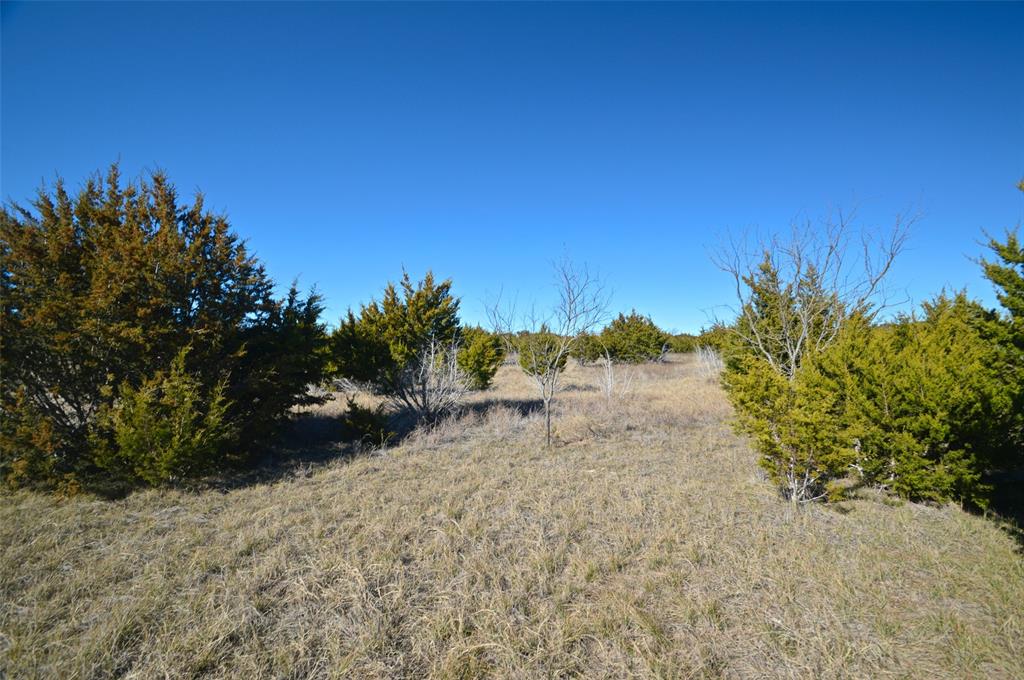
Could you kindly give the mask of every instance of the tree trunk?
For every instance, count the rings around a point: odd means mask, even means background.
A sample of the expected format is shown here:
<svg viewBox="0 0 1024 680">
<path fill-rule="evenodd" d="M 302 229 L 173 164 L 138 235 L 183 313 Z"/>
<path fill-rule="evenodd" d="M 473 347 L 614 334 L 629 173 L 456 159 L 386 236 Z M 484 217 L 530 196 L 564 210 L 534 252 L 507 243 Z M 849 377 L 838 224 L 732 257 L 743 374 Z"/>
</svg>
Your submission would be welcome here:
<svg viewBox="0 0 1024 680">
<path fill-rule="evenodd" d="M 545 410 L 546 432 L 546 446 L 549 447 L 551 446 L 551 425 L 550 404 L 550 400 L 545 400 L 544 403 Z"/>
</svg>

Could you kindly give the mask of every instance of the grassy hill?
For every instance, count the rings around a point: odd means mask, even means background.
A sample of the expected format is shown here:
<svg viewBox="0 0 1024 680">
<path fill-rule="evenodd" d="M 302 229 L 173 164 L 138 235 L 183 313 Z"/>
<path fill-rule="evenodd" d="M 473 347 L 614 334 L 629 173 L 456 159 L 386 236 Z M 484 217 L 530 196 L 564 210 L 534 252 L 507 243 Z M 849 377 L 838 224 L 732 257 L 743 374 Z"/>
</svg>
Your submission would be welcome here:
<svg viewBox="0 0 1024 680">
<path fill-rule="evenodd" d="M 540 416 L 531 410 L 531 386 L 517 368 L 503 367 L 494 390 L 478 395 L 467 414 L 383 452 L 345 457 L 324 465 L 298 467 L 274 480 L 230 489 L 139 492 L 119 502 L 25 494 L 0 496 L 0 669 L 12 678 L 185 677 L 585 677 L 1024 678 L 1024 561 L 1014 540 L 991 521 L 956 509 L 890 502 L 874 497 L 794 511 L 759 473 L 753 451 L 729 429 L 730 409 L 717 385 L 701 376 L 689 357 L 668 363 L 638 368 L 629 392 L 609 403 L 598 388 L 600 368 L 570 369 L 556 424 L 557 447 L 545 449 Z"/>
</svg>

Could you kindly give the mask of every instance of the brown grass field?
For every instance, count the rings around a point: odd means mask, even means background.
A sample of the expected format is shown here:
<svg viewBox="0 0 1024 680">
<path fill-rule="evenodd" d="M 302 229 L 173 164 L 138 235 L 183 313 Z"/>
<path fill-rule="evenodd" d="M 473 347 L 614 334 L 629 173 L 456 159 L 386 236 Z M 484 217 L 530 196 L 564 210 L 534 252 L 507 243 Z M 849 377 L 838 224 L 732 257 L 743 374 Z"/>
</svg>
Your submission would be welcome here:
<svg viewBox="0 0 1024 680">
<path fill-rule="evenodd" d="M 11 678 L 365 678 L 576 677 L 753 678 L 1024 678 L 1024 561 L 1014 540 L 993 521 L 957 509 L 895 502 L 876 496 L 794 511 L 759 473 L 754 452 L 729 428 L 730 408 L 717 384 L 700 377 L 691 358 L 639 368 L 632 391 L 609 404 L 597 387 L 600 369 L 571 367 L 556 418 L 556 447 L 544 448 L 541 415 L 522 412 L 533 396 L 528 379 L 511 366 L 502 367 L 495 389 L 475 396 L 467 414 L 382 451 L 344 456 L 244 485 L 188 491 L 145 491 L 117 501 L 22 494 L 0 496 L 0 676 Z M 320 414 L 338 413 L 337 402 Z"/>
</svg>

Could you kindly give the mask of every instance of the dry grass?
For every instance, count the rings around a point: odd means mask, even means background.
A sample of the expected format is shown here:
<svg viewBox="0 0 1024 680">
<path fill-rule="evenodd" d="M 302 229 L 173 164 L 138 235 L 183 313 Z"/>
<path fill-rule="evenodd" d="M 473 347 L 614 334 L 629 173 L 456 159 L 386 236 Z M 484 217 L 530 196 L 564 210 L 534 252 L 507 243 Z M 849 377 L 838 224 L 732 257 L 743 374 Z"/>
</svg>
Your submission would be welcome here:
<svg viewBox="0 0 1024 680">
<path fill-rule="evenodd" d="M 302 476 L 223 492 L 142 491 L 116 503 L 80 498 L 63 501 L 26 493 L 0 498 L 0 667 L 10 677 L 186 677 L 585 677 L 1024 678 L 1024 564 L 1011 539 L 986 520 L 957 510 L 863 499 L 838 508 L 816 506 L 795 514 L 758 473 L 752 451 L 728 429 L 729 408 L 718 388 L 698 376 L 694 364 L 681 362 L 642 368 L 627 399 L 608 405 L 596 385 L 599 370 L 573 369 L 559 408 L 556 448 L 543 448 L 540 416 L 521 413 L 531 396 L 529 383 L 511 367 L 504 367 L 496 390 L 479 396 L 471 413 L 381 453 L 330 463 Z"/>
</svg>

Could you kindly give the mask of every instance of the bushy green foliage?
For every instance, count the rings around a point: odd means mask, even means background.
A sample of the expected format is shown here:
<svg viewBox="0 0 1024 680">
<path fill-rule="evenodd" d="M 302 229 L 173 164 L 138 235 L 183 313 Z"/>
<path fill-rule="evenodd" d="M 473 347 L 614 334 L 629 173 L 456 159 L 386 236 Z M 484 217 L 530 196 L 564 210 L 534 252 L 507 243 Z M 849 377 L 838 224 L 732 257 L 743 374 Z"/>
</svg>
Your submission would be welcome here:
<svg viewBox="0 0 1024 680">
<path fill-rule="evenodd" d="M 738 412 L 737 425 L 752 437 L 762 456 L 762 464 L 787 498 L 799 503 L 825 496 L 833 480 L 843 474 L 848 460 L 839 437 L 839 423 L 834 408 L 835 394 L 815 380 L 814 359 L 829 348 L 842 330 L 853 332 L 860 324 L 841 322 L 861 317 L 860 310 L 845 310 L 837 295 L 824 289 L 817 268 L 798 261 L 786 275 L 768 250 L 758 265 L 736 279 L 749 290 L 736 321 L 728 328 L 717 326 L 702 333 L 701 342 L 719 352 L 725 360 L 724 384 Z"/>
<path fill-rule="evenodd" d="M 64 461 L 61 452 L 71 450 L 78 442 L 68 441 L 67 435 L 55 427 L 52 421 L 43 414 L 28 397 L 24 388 L 20 388 L 7 396 L 0 424 L 0 480 L 12 487 L 22 487 L 52 485 L 64 475 L 74 476 L 61 468 Z"/>
<path fill-rule="evenodd" d="M 992 315 L 962 293 L 953 297 L 941 296 L 923 306 L 921 318 L 906 317 L 893 324 L 871 328 L 861 333 L 847 333 L 814 363 L 820 387 L 836 395 L 840 429 L 848 446 L 855 450 L 855 463 L 867 482 L 887 487 L 906 498 L 939 501 L 955 499 L 983 508 L 987 490 L 981 483 L 982 473 L 1008 452 L 1006 435 L 1013 408 L 1007 381 L 994 365 L 996 349 L 983 332 Z"/>
<path fill-rule="evenodd" d="M 580 335 L 570 349 L 569 355 L 577 360 L 580 365 L 586 366 L 594 363 L 604 356 L 604 347 L 600 339 L 596 334 L 587 332 Z"/>
<path fill-rule="evenodd" d="M 764 360 L 790 380 L 794 379 L 804 359 L 825 350 L 834 340 L 846 319 L 867 313 L 867 305 L 862 301 L 853 308 L 848 308 L 837 291 L 826 290 L 821 272 L 812 264 L 798 265 L 787 273 L 771 252 L 766 251 L 759 266 L 741 279 L 750 293 L 731 332 L 745 347 Z M 729 350 L 729 341 L 726 341 L 725 351 Z"/>
<path fill-rule="evenodd" d="M 10 481 L 47 483 L 70 474 L 88 475 L 99 471 L 88 435 L 101 409 L 112 404 L 117 394 L 104 386 L 125 386 L 137 390 L 160 371 L 165 371 L 182 349 L 189 346 L 189 372 L 202 382 L 203 395 L 223 381 L 229 421 L 236 424 L 240 448 L 257 440 L 287 416 L 290 406 L 316 401 L 305 389 L 322 378 L 324 330 L 317 320 L 322 306 L 316 293 L 301 299 L 294 285 L 285 301 L 273 298 L 273 281 L 232 231 L 225 217 L 206 211 L 201 194 L 190 204 L 181 203 L 171 182 L 160 172 L 146 180 L 124 184 L 115 165 L 104 178 L 94 177 L 73 197 L 59 180 L 52 191 L 41 190 L 29 209 L 12 203 L 0 210 L 0 262 L 2 266 L 3 344 L 0 358 L 2 421 L 0 425 L 0 473 Z"/>
<path fill-rule="evenodd" d="M 517 337 L 516 344 L 519 365 L 526 374 L 533 376 L 542 376 L 560 373 L 565 369 L 569 353 L 563 351 L 564 343 L 562 339 L 543 325 L 540 330 L 534 333 L 523 332 Z"/>
<path fill-rule="evenodd" d="M 390 351 L 390 345 L 377 335 L 374 328 L 368 323 L 364 323 L 350 309 L 330 336 L 330 348 L 329 373 L 334 376 L 349 378 L 366 385 L 378 393 L 388 390 L 386 382 L 394 370 L 394 363 Z"/>
<path fill-rule="evenodd" d="M 829 290 L 814 266 L 794 267 L 788 278 L 779 269 L 772 254 L 767 252 L 759 266 L 740 279 L 750 292 L 733 327 L 714 342 L 726 358 L 725 384 L 737 411 L 739 428 L 751 435 L 762 456 L 762 463 L 787 496 L 802 502 L 825 495 L 839 478 L 853 474 L 863 483 L 881 486 L 910 499 L 939 501 L 956 500 L 980 507 L 987 503 L 983 473 L 1019 457 L 1020 380 L 1013 369 L 1012 322 L 960 295 L 939 297 L 923 306 L 920 316 L 905 316 L 883 325 L 872 325 L 870 309 L 862 297 L 848 305 L 837 290 Z M 1019 246 L 1008 239 L 1008 244 L 992 244 L 1002 264 L 987 263 L 990 276 L 1003 288 L 1010 311 L 1013 307 L 1014 269 Z"/>
<path fill-rule="evenodd" d="M 737 337 L 726 324 L 716 323 L 711 328 L 703 329 L 696 339 L 696 346 L 710 347 L 721 354 L 724 354 L 732 350 L 737 343 Z"/>
<path fill-rule="evenodd" d="M 600 334 L 600 342 L 613 360 L 619 362 L 636 364 L 655 360 L 661 357 L 670 336 L 657 327 L 650 318 L 633 311 L 628 315 L 620 313 Z"/>
<path fill-rule="evenodd" d="M 836 394 L 818 381 L 810 368 L 801 371 L 794 380 L 788 379 L 762 358 L 749 353 L 734 359 L 726 373 L 725 382 L 731 399 L 737 410 L 737 423 L 740 430 L 750 436 L 761 455 L 760 464 L 777 484 L 785 497 L 795 502 L 821 498 L 828 492 L 830 483 L 844 474 L 852 458 L 840 435 L 840 422 L 835 411 Z"/>
<path fill-rule="evenodd" d="M 1024 245 L 1016 231 L 1007 232 L 1005 243 L 991 237 L 988 244 L 996 258 L 995 260 L 981 260 L 984 274 L 998 289 L 997 298 L 1015 325 L 1018 334 L 1024 333 L 1019 326 L 1024 324 Z"/>
<path fill-rule="evenodd" d="M 331 337 L 333 366 L 337 374 L 369 385 L 379 393 L 387 396 L 419 419 L 433 419 L 454 407 L 458 397 L 452 393 L 465 378 L 440 370 L 451 367 L 452 352 L 457 352 L 461 332 L 458 317 L 459 301 L 451 293 L 451 280 L 436 283 L 431 271 L 418 284 L 414 284 L 406 271 L 398 289 L 389 281 L 381 301 L 362 306 L 358 318 L 351 310 Z M 479 365 L 482 375 L 489 368 L 485 362 Z M 478 353 L 477 360 L 485 359 Z"/>
<path fill-rule="evenodd" d="M 226 384 L 222 380 L 207 390 L 198 378 L 186 370 L 187 347 L 173 359 L 169 371 L 160 371 L 136 388 L 127 382 L 121 385 L 116 400 L 106 403 L 99 412 L 92 436 L 97 464 L 117 477 L 157 485 L 183 478 L 194 477 L 217 467 L 235 433 L 228 419 L 229 405 L 225 397 Z"/>
<path fill-rule="evenodd" d="M 227 395 L 232 403 L 230 414 L 232 421 L 238 424 L 241 442 L 258 445 L 273 434 L 280 424 L 287 419 L 293 406 L 307 406 L 323 402 L 322 398 L 311 393 L 307 388 L 324 382 L 329 354 L 326 327 L 319 319 L 323 309 L 322 298 L 316 293 L 303 297 L 293 282 L 283 300 L 272 300 L 260 317 L 257 325 L 248 327 L 239 339 L 242 343 L 235 362 L 222 367 L 222 371 L 227 377 Z M 197 371 L 213 371 L 205 365 L 197 365 Z"/>
<path fill-rule="evenodd" d="M 505 358 L 505 344 L 502 338 L 479 327 L 463 327 L 461 331 L 457 358 L 458 366 L 465 375 L 472 389 L 482 390 L 489 387 L 493 378 Z"/>
<path fill-rule="evenodd" d="M 921 318 L 903 317 L 893 323 L 873 327 L 862 318 L 852 317 L 830 347 L 805 358 L 793 379 L 788 379 L 763 358 L 750 352 L 731 363 L 725 380 L 743 430 L 752 436 L 762 456 L 762 464 L 786 494 L 804 500 L 826 494 L 830 483 L 855 472 L 861 483 L 881 486 L 909 499 L 939 501 L 956 500 L 984 508 L 988 489 L 981 482 L 984 471 L 1014 452 L 1006 434 L 1014 416 L 1013 391 L 995 361 L 999 350 L 984 333 L 994 316 L 961 294 L 951 297 L 942 296 L 924 305 Z"/>
<path fill-rule="evenodd" d="M 681 354 L 695 352 L 698 346 L 698 337 L 691 334 L 683 333 L 670 336 L 667 341 L 669 349 L 673 353 Z"/>
<path fill-rule="evenodd" d="M 1004 242 L 991 238 L 988 244 L 996 259 L 981 261 L 985 275 L 997 288 L 997 297 L 1006 313 L 993 319 L 986 326 L 989 338 L 996 350 L 993 367 L 1004 375 L 1012 390 L 1014 418 L 1010 430 L 1010 440 L 1018 453 L 1003 462 L 1007 466 L 1024 465 L 1024 244 L 1016 231 L 1009 231 Z M 1024 191 L 1024 181 L 1019 187 Z"/>
<path fill-rule="evenodd" d="M 391 429 L 391 420 L 382 403 L 375 408 L 364 407 L 358 404 L 351 396 L 347 403 L 347 408 L 342 420 L 343 428 L 347 437 L 367 446 L 385 446 L 397 433 Z"/>
<path fill-rule="evenodd" d="M 399 287 L 389 281 L 381 299 L 362 306 L 358 318 L 351 310 L 332 336 L 332 357 L 335 369 L 339 375 L 374 385 L 387 394 L 403 390 L 402 373 L 419 360 L 424 347 L 432 342 L 448 347 L 457 341 L 459 330 L 458 310 L 460 302 L 451 295 L 451 280 L 436 283 L 431 271 L 417 286 L 413 282 L 405 271 Z"/>
</svg>

